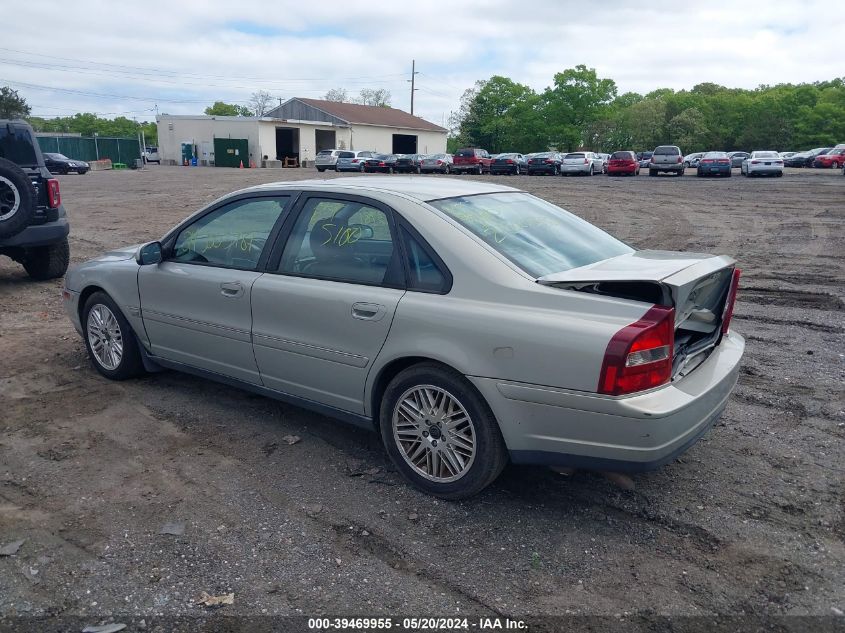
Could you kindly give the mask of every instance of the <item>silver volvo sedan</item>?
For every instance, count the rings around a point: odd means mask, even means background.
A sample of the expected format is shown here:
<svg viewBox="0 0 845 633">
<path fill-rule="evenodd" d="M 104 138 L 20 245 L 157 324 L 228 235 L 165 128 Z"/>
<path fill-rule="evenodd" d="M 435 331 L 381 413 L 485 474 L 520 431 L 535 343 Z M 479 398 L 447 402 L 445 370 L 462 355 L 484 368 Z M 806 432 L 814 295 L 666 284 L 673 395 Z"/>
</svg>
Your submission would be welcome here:
<svg viewBox="0 0 845 633">
<path fill-rule="evenodd" d="M 169 367 L 257 392 L 376 430 L 400 473 L 423 491 L 447 499 L 467 498 L 492 483 L 508 461 L 602 470 L 639 471 L 658 468 L 686 450 L 712 426 L 724 408 L 736 381 L 745 339 L 729 328 L 740 274 L 733 259 L 724 256 L 658 251 L 637 251 L 585 221 L 541 199 L 510 187 L 452 179 L 377 177 L 265 184 L 228 195 L 197 212 L 156 242 L 120 249 L 77 267 L 67 275 L 63 295 L 66 312 L 84 339 L 94 367 L 105 377 L 119 380 Z"/>
</svg>

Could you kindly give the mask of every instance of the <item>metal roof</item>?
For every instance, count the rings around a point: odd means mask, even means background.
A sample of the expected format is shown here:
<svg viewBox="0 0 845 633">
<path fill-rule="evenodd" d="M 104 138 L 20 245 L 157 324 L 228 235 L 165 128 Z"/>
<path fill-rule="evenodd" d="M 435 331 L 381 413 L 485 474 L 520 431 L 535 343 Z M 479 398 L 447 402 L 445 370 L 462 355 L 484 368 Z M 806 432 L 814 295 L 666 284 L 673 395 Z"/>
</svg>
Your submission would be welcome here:
<svg viewBox="0 0 845 633">
<path fill-rule="evenodd" d="M 363 176 L 355 177 L 324 179 L 315 179 L 269 183 L 250 188 L 248 191 L 274 189 L 301 189 L 327 191 L 347 191 L 361 194 L 371 191 L 400 194 L 423 201 L 488 193 L 521 191 L 512 187 L 460 178 L 451 178 L 423 176 Z"/>
<path fill-rule="evenodd" d="M 336 120 L 351 124 L 369 125 L 446 133 L 446 129 L 423 119 L 397 109 L 389 107 L 373 106 L 295 97 L 267 112 L 264 116 L 276 118 L 302 118 L 306 116 L 302 111 L 303 105 L 329 116 L 332 120 Z M 312 111 L 312 115 L 320 116 Z"/>
</svg>

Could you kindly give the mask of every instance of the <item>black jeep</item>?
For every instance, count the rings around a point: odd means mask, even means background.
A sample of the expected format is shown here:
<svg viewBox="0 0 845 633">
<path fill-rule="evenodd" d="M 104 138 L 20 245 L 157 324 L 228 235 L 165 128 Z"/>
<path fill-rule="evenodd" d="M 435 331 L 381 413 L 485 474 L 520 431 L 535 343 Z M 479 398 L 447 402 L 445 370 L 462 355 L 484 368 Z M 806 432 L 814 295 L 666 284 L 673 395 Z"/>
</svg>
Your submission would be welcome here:
<svg viewBox="0 0 845 633">
<path fill-rule="evenodd" d="M 0 120 L 0 255 L 5 255 L 22 264 L 32 279 L 45 280 L 63 276 L 69 264 L 68 221 L 61 200 L 59 181 L 53 178 L 47 168 L 32 128 L 24 120 Z"/>
</svg>

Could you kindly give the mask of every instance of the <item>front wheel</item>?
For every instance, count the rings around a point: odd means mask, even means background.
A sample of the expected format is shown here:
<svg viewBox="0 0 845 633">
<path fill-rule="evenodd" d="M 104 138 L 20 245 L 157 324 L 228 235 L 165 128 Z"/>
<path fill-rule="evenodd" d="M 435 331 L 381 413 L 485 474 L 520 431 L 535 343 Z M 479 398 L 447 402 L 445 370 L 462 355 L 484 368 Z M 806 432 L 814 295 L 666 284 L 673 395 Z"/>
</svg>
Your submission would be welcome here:
<svg viewBox="0 0 845 633">
<path fill-rule="evenodd" d="M 444 168 L 444 172 L 446 175 L 450 175 L 451 173 L 451 168 L 448 166 L 446 166 L 445 170 Z"/>
<path fill-rule="evenodd" d="M 101 375 L 113 380 L 123 380 L 134 377 L 143 373 L 143 365 L 137 342 L 131 328 L 115 302 L 105 292 L 95 292 L 87 300 L 83 309 L 82 320 L 85 342 L 88 353 L 95 368 Z"/>
<path fill-rule="evenodd" d="M 325 168 L 317 168 L 318 172 L 323 173 L 325 170 Z"/>
<path fill-rule="evenodd" d="M 838 169 L 839 165 L 839 163 L 835 161 L 833 162 L 832 163 L 832 169 Z"/>
<path fill-rule="evenodd" d="M 386 449 L 397 469 L 410 483 L 428 494 L 450 500 L 464 499 L 477 494 L 496 479 L 506 464 L 507 456 L 505 445 L 497 423 L 487 404 L 464 377 L 450 369 L 430 362 L 411 367 L 398 374 L 388 385 L 380 406 L 380 432 Z"/>
</svg>

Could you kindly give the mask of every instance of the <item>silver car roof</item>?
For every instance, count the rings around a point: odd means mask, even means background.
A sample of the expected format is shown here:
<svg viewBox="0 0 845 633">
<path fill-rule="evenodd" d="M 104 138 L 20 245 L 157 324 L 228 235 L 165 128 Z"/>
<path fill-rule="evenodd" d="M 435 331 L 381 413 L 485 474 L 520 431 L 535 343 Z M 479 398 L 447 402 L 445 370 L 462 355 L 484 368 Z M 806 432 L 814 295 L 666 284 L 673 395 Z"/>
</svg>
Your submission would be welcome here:
<svg viewBox="0 0 845 633">
<path fill-rule="evenodd" d="M 369 177 L 360 177 L 325 179 L 316 179 L 268 183 L 239 191 L 233 193 L 243 193 L 257 191 L 296 189 L 358 193 L 371 192 L 375 191 L 405 195 L 422 201 L 498 192 L 517 192 L 521 190 L 512 187 L 454 178 L 402 177 L 401 176 Z"/>
</svg>

